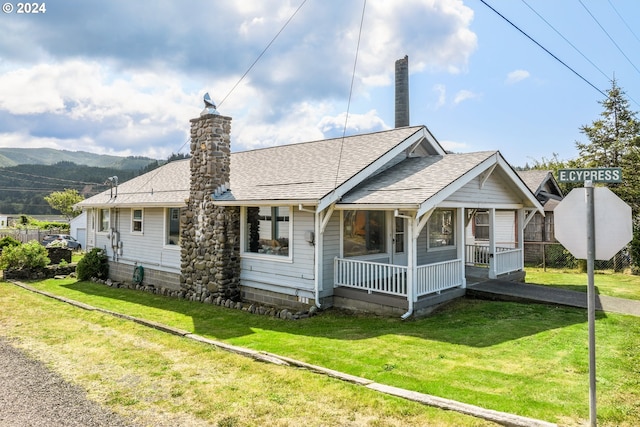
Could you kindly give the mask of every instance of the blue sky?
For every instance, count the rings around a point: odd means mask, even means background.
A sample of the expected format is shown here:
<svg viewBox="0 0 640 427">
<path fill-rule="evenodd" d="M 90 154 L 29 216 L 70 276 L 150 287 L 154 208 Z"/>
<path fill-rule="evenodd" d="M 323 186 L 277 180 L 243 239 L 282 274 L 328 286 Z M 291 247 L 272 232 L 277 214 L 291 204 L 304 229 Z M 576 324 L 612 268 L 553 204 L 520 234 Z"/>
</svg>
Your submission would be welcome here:
<svg viewBox="0 0 640 427">
<path fill-rule="evenodd" d="M 347 135 L 394 127 L 394 62 L 401 57 L 409 56 L 411 125 L 426 125 L 445 148 L 458 152 L 498 150 L 516 167 L 557 155 L 562 160 L 576 157 L 575 141 L 587 142 L 578 129 L 598 118 L 603 100 L 613 75 L 626 92 L 633 110 L 640 111 L 640 29 L 632 29 L 640 18 L 640 3 L 634 0 L 366 0 L 360 0 L 146 1 L 48 0 L 44 14 L 19 14 L 14 11 L 0 16 L 0 147 L 45 147 L 121 155 L 142 155 L 165 159 L 170 153 L 188 150 L 189 119 L 200 114 L 204 92 L 209 92 L 222 113 L 232 117 L 232 147 L 234 151 L 341 136 L 348 107 Z M 582 76 L 581 79 L 485 5 L 486 2 Z M 362 28 L 350 106 L 348 102 L 361 20 Z M 239 80 L 279 31 L 283 30 L 243 80 Z"/>
</svg>

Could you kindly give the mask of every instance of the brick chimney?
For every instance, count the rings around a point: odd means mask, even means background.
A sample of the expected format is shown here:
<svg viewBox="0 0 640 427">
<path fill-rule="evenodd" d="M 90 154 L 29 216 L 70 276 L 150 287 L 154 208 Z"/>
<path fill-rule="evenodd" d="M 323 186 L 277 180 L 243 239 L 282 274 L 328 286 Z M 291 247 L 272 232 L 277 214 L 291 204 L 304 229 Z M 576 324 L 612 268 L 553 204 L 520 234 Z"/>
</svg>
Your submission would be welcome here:
<svg viewBox="0 0 640 427">
<path fill-rule="evenodd" d="M 203 301 L 219 297 L 235 299 L 239 298 L 239 208 L 214 207 L 210 197 L 216 189 L 223 185 L 229 186 L 230 174 L 230 142 L 231 118 L 219 114 L 207 93 L 204 98 L 205 108 L 199 117 L 191 120 L 190 193 L 186 208 L 181 214 L 181 286 L 188 299 Z"/>
<path fill-rule="evenodd" d="M 409 87 L 408 64 L 408 55 L 403 58 L 395 61 L 395 128 L 410 126 L 409 103 Z"/>
</svg>

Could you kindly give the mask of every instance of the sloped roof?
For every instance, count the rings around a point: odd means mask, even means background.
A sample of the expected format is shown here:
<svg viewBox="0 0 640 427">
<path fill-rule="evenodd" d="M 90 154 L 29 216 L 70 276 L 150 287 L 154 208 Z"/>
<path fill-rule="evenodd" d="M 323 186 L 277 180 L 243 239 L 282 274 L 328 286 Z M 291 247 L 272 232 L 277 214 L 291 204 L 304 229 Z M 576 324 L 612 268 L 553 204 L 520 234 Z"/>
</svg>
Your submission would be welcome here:
<svg viewBox="0 0 640 427">
<path fill-rule="evenodd" d="M 376 205 L 393 204 L 419 205 L 443 190 L 455 181 L 484 161 L 495 155 L 496 151 L 486 151 L 461 154 L 448 154 L 444 156 L 431 156 L 406 159 L 401 163 L 366 181 L 344 197 L 340 204 L 372 204 Z"/>
<path fill-rule="evenodd" d="M 423 126 L 401 128 L 374 133 L 312 142 L 279 146 L 264 149 L 232 153 L 230 168 L 230 191 L 214 198 L 218 202 L 257 201 L 262 200 L 319 200 L 404 142 L 413 135 L 424 130 Z"/>
<path fill-rule="evenodd" d="M 77 204 L 80 208 L 84 207 L 147 206 L 177 207 L 185 205 L 185 199 L 189 198 L 190 178 L 190 172 L 189 159 L 171 162 L 140 176 L 119 184 L 117 189 L 117 197 L 111 197 L 112 193 L 111 189 L 102 192 Z M 112 194 L 116 194 L 115 188 Z"/>
<path fill-rule="evenodd" d="M 553 175 L 553 172 L 549 170 L 528 170 L 526 171 L 517 171 L 517 173 L 530 190 L 534 193 L 537 198 L 545 207 L 545 211 L 553 210 L 555 204 L 551 205 L 547 207 L 549 201 L 554 200 L 561 200 L 563 195 Z"/>
</svg>

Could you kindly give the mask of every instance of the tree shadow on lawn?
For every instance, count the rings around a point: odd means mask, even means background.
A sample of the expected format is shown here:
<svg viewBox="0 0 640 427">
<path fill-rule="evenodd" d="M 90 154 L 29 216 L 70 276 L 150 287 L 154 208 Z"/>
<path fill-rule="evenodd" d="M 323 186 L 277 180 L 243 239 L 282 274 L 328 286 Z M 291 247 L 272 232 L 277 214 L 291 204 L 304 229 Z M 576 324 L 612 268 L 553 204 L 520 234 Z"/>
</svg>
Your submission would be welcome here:
<svg viewBox="0 0 640 427">
<path fill-rule="evenodd" d="M 126 303 L 125 314 L 167 324 L 171 315 L 163 316 L 163 312 L 173 312 L 191 319 L 193 324 L 193 333 L 215 339 L 226 340 L 260 334 L 259 330 L 310 337 L 355 341 L 390 335 L 408 336 L 473 347 L 487 347 L 548 331 L 583 324 L 586 332 L 587 314 L 585 309 L 542 304 L 473 299 L 466 297 L 453 301 L 437 310 L 428 317 L 405 321 L 399 319 L 348 313 L 339 310 L 329 309 L 314 317 L 296 320 L 284 320 L 263 315 L 252 314 L 245 311 L 173 298 L 130 289 L 112 288 L 99 284 L 87 282 L 76 282 L 62 286 L 72 290 L 97 297 L 102 297 Z M 171 326 L 189 330 L 189 328 L 175 323 Z M 604 318 L 605 314 L 599 311 L 596 318 Z M 136 306 L 142 306 L 145 310 L 136 310 Z M 150 312 L 147 308 L 158 309 Z M 121 312 L 116 307 L 111 310 Z"/>
</svg>

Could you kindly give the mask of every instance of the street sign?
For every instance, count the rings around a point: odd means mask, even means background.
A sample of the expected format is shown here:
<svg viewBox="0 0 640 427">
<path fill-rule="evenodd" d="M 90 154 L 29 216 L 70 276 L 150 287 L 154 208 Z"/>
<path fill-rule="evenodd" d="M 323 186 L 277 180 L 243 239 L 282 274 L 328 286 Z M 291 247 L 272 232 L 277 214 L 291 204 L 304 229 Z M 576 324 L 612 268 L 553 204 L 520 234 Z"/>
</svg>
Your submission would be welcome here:
<svg viewBox="0 0 640 427">
<path fill-rule="evenodd" d="M 590 169 L 562 169 L 558 170 L 558 181 L 563 183 L 570 182 L 583 182 L 588 181 L 606 183 L 618 183 L 622 182 L 622 168 L 592 168 Z"/>
<path fill-rule="evenodd" d="M 597 427 L 596 393 L 596 342 L 595 319 L 595 282 L 594 278 L 595 260 L 609 260 L 632 239 L 632 215 L 631 208 L 606 187 L 594 188 L 593 183 L 593 176 L 585 173 L 581 179 L 585 179 L 584 188 L 574 189 L 554 209 L 555 227 L 555 236 L 576 258 L 587 259 L 587 291 L 589 367 L 589 397 L 590 427 Z M 598 179 L 598 170 L 594 178 Z"/>
<path fill-rule="evenodd" d="M 595 248 L 595 260 L 609 260 L 632 239 L 632 219 L 631 208 L 610 190 L 605 187 L 595 187 L 594 192 Z M 575 188 L 554 208 L 554 218 L 555 238 L 578 259 L 587 259 L 587 206 L 584 188 Z"/>
</svg>

